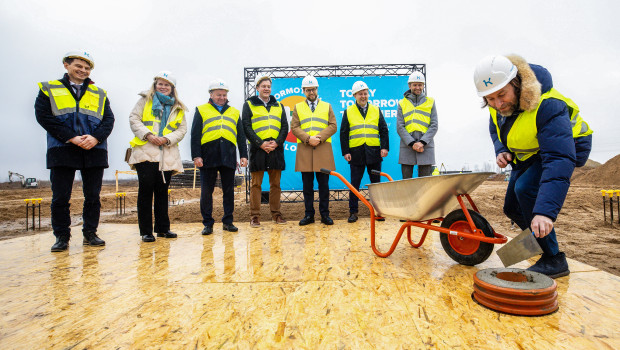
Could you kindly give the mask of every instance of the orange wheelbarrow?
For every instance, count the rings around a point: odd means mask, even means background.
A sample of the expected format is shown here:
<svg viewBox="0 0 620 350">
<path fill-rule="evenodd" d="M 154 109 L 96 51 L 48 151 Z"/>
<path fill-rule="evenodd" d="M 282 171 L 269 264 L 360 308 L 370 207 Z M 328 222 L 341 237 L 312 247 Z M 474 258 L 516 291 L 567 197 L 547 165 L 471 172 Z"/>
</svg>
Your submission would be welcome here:
<svg viewBox="0 0 620 350">
<path fill-rule="evenodd" d="M 324 173 L 338 177 L 370 210 L 371 248 L 378 257 L 388 257 L 393 253 L 406 228 L 408 242 L 415 248 L 421 247 L 430 229 L 442 233 L 440 240 L 443 248 L 450 257 L 460 264 L 472 266 L 484 262 L 492 253 L 494 244 L 502 244 L 507 242 L 507 238 L 503 235 L 496 233 L 488 222 L 479 212 L 469 194 L 490 176 L 495 174 L 490 172 L 439 175 L 394 181 L 388 174 L 376 171 L 372 171 L 387 178 L 390 182 L 368 184 L 370 202 L 339 173 L 325 169 L 320 169 Z M 383 253 L 377 249 L 375 239 L 375 220 L 388 216 L 405 220 L 388 251 Z M 411 225 L 425 229 L 418 243 L 414 243 L 411 237 Z M 472 209 L 468 209 L 463 198 L 468 201 Z M 433 225 L 433 222 L 441 222 L 441 225 Z"/>
</svg>

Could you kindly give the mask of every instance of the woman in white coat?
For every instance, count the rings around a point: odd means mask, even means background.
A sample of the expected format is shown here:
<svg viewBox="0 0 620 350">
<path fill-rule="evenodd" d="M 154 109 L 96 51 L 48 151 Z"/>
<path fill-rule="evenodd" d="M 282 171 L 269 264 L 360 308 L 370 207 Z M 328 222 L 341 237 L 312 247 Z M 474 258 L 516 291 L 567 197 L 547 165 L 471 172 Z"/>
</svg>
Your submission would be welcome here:
<svg viewBox="0 0 620 350">
<path fill-rule="evenodd" d="M 162 71 L 155 76 L 153 83 L 149 90 L 140 93 L 140 98 L 129 117 L 131 129 L 135 136 L 130 142 L 132 150 L 128 163 L 138 174 L 139 186 L 137 203 L 139 227 L 143 242 L 155 242 L 154 231 L 159 237 L 176 238 L 176 234 L 170 231 L 170 222 L 168 214 L 168 189 L 171 176 L 175 173 L 184 172 L 178 145 L 188 130 L 185 115 L 187 108 L 178 98 L 176 87 L 176 80 L 170 71 Z M 154 208 L 155 221 L 153 225 L 151 208 Z"/>
</svg>

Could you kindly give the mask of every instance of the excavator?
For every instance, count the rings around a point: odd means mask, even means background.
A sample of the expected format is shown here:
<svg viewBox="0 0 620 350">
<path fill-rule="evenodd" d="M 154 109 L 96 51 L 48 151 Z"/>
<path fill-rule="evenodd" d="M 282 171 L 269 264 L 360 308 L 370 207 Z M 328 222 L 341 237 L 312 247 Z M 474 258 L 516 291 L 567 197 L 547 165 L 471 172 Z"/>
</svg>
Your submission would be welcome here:
<svg viewBox="0 0 620 350">
<path fill-rule="evenodd" d="M 26 178 L 22 175 L 18 173 L 10 171 L 8 171 L 9 177 L 9 181 L 11 184 L 14 180 L 14 177 L 20 178 L 19 179 L 23 188 L 37 188 L 39 187 L 38 182 L 36 178 Z"/>
</svg>

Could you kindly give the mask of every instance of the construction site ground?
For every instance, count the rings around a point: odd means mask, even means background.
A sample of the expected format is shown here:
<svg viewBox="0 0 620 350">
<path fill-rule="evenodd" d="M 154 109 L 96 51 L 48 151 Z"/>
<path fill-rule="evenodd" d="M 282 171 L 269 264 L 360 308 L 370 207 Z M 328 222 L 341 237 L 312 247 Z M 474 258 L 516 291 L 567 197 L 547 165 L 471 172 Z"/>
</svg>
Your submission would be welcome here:
<svg viewBox="0 0 620 350">
<path fill-rule="evenodd" d="M 587 178 L 571 185 L 567 198 L 555 226 L 560 247 L 570 258 L 580 261 L 616 275 L 620 277 L 620 226 L 616 212 L 614 212 L 614 226 L 609 225 L 609 210 L 606 223 L 603 217 L 603 200 L 599 189 L 613 189 L 613 184 L 608 186 L 588 184 Z M 0 240 L 39 233 L 39 231 L 26 230 L 26 207 L 24 198 L 42 198 L 41 212 L 41 231 L 50 231 L 50 211 L 51 189 L 44 185 L 37 189 L 26 189 L 18 188 L 12 184 L 0 184 L 0 192 L 2 200 L 0 204 Z M 498 232 L 514 238 L 520 231 L 517 227 L 513 227 L 502 211 L 503 202 L 507 181 L 485 181 L 471 196 L 483 215 Z M 118 191 L 126 193 L 126 214 L 116 216 L 116 188 L 114 184 L 104 184 L 101 195 L 102 210 L 100 222 L 105 223 L 135 224 L 136 239 L 138 235 L 136 208 L 137 190 L 137 182 L 123 182 Z M 171 199 L 174 204 L 170 208 L 169 213 L 173 231 L 176 225 L 188 223 L 200 223 L 202 219 L 199 207 L 200 189 L 180 188 L 171 190 Z M 76 183 L 71 201 L 73 235 L 80 237 L 81 214 L 83 197 L 81 192 L 80 183 Z M 245 222 L 249 220 L 249 205 L 246 201 L 245 186 L 236 189 L 234 218 L 235 222 Z M 281 208 L 284 218 L 295 224 L 303 217 L 304 209 L 303 203 L 283 203 Z M 347 218 L 349 214 L 347 201 L 330 202 L 331 217 L 336 220 Z M 217 223 L 223 214 L 221 203 L 221 190 L 217 187 L 214 194 L 214 217 Z M 268 205 L 264 204 L 261 209 L 262 213 L 261 221 L 267 222 L 271 221 Z M 370 213 L 365 206 L 360 205 L 360 216 L 366 216 Z M 360 232 L 360 239 L 366 239 L 369 232 Z M 200 226 L 195 232 L 200 235 Z"/>
</svg>

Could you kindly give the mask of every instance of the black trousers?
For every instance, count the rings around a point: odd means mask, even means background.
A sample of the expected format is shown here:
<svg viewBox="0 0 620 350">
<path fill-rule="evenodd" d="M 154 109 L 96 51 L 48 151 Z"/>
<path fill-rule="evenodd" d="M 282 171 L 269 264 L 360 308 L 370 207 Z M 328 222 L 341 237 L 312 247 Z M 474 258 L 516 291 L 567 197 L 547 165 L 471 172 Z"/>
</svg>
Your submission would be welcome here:
<svg viewBox="0 0 620 350">
<path fill-rule="evenodd" d="M 168 191 L 170 180 L 172 175 L 172 171 L 164 171 L 165 183 L 161 171 L 159 171 L 159 162 L 142 162 L 134 165 L 137 171 L 139 184 L 137 203 L 138 216 L 140 235 L 147 235 L 155 233 L 167 233 L 170 229 L 170 222 L 168 214 Z M 154 211 L 155 223 L 153 228 L 153 215 L 152 210 Z M 153 204 L 153 197 L 154 199 L 154 207 Z"/>
<path fill-rule="evenodd" d="M 51 214 L 51 221 L 54 235 L 58 237 L 64 237 L 69 236 L 71 231 L 70 227 L 71 223 L 70 212 L 70 201 L 75 174 L 77 169 L 65 167 L 55 167 L 50 169 L 50 179 L 52 191 Z M 104 169 L 103 167 L 80 169 L 84 198 L 82 218 L 83 218 L 83 232 L 96 232 L 99 223 L 101 203 L 100 202 L 100 194 Z"/>
<path fill-rule="evenodd" d="M 222 166 L 219 167 L 212 168 L 200 167 L 201 181 L 201 190 L 200 207 L 204 226 L 213 226 L 214 220 L 212 216 L 213 208 L 213 192 L 218 173 L 219 171 L 222 186 L 223 198 L 223 204 L 224 214 L 222 218 L 222 224 L 233 224 L 234 198 L 234 189 L 235 169 Z"/>
<path fill-rule="evenodd" d="M 319 172 L 301 172 L 302 178 L 305 209 L 305 215 L 308 216 L 314 217 L 315 213 L 313 204 L 314 202 L 314 178 L 316 174 L 317 184 L 318 182 L 319 200 L 319 212 L 322 217 L 329 216 L 329 175 Z"/>
<path fill-rule="evenodd" d="M 402 174 L 403 179 L 407 179 L 412 178 L 414 165 L 401 164 L 401 168 Z M 427 176 L 431 176 L 432 172 L 432 165 L 418 165 L 418 177 Z"/>
<path fill-rule="evenodd" d="M 359 191 L 359 189 L 364 172 L 365 168 L 367 170 L 371 183 L 376 183 L 380 182 L 380 175 L 376 175 L 371 173 L 372 170 L 376 170 L 381 171 L 381 162 L 376 163 L 364 165 L 358 165 L 350 164 L 351 174 L 351 183 L 353 187 Z M 349 196 L 349 207 L 350 213 L 358 213 L 358 197 L 350 191 Z"/>
</svg>

